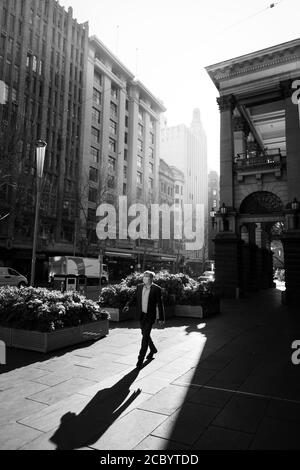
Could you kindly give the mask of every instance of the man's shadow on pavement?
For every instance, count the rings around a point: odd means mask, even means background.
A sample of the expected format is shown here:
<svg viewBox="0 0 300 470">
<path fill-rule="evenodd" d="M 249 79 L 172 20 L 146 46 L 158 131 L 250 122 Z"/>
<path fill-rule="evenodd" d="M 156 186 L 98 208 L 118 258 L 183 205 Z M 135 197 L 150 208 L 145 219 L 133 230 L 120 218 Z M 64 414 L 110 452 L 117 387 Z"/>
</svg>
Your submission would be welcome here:
<svg viewBox="0 0 300 470">
<path fill-rule="evenodd" d="M 49 440 L 57 445 L 56 450 L 70 450 L 93 444 L 99 439 L 112 424 L 135 399 L 142 392 L 139 388 L 130 395 L 130 387 L 138 375 L 139 369 L 134 369 L 113 386 L 110 388 L 106 388 L 99 391 L 79 414 L 68 412 L 62 416 L 60 426 Z"/>
</svg>

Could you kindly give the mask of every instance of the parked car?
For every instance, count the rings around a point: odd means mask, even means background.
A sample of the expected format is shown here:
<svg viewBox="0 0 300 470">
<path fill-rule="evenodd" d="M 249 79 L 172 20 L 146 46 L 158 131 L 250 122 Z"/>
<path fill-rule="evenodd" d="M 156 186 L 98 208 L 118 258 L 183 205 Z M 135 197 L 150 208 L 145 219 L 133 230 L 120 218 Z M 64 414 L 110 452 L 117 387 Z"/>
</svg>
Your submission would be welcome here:
<svg viewBox="0 0 300 470">
<path fill-rule="evenodd" d="M 214 282 L 215 278 L 215 276 L 214 271 L 204 271 L 202 275 L 198 277 L 198 280 L 201 284 L 202 283 Z"/>
<path fill-rule="evenodd" d="M 27 278 L 15 270 L 9 267 L 0 267 L 0 286 L 12 286 L 23 287 L 28 285 L 28 283 Z"/>
</svg>

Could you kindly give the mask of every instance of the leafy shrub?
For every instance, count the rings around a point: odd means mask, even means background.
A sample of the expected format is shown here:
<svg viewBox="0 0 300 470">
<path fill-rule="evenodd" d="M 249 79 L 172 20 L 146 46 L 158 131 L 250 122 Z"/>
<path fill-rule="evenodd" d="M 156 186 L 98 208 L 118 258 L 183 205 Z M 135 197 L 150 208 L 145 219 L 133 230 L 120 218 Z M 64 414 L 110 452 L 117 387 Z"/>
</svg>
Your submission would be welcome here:
<svg viewBox="0 0 300 470">
<path fill-rule="evenodd" d="M 105 307 L 118 308 L 122 310 L 128 302 L 134 302 L 136 288 L 134 286 L 130 287 L 123 283 L 112 285 L 102 288 L 101 293 L 101 297 L 100 295 L 99 302 L 101 307 Z"/>
<path fill-rule="evenodd" d="M 158 285 L 162 288 L 163 300 L 166 305 L 183 304 L 198 305 L 207 298 L 211 291 L 211 287 L 209 285 L 205 286 L 194 280 L 184 273 L 171 274 L 167 271 L 161 271 L 154 276 L 154 283 Z M 102 290 L 103 306 L 108 306 L 120 308 L 126 304 L 120 301 L 119 294 L 124 291 L 124 298 L 125 296 L 126 288 L 133 288 L 127 296 L 131 299 L 135 292 L 135 287 L 143 281 L 143 273 L 135 272 L 122 280 L 120 284 L 112 286 L 115 289 L 109 288 L 103 297 L 104 289 Z M 120 291 L 117 289 L 121 286 Z"/>
<path fill-rule="evenodd" d="M 27 287 L 23 288 L 11 287 L 0 287 L 0 325 L 5 326 L 22 329 L 48 332 L 63 328 L 74 326 L 95 321 L 102 319 L 108 318 L 107 312 L 101 311 L 99 305 L 76 292 L 70 291 L 62 293 L 59 291 L 50 291 L 45 288 L 39 288 Z"/>
</svg>

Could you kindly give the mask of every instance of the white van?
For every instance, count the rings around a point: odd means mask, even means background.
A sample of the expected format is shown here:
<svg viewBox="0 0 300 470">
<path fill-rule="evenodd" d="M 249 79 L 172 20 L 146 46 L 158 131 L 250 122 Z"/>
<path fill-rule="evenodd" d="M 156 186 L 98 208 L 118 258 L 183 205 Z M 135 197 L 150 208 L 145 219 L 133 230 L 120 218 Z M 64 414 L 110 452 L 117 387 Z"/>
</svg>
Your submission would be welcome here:
<svg viewBox="0 0 300 470">
<path fill-rule="evenodd" d="M 0 267 L 0 286 L 14 286 L 21 287 L 28 286 L 28 283 L 27 278 L 15 270 L 9 267 Z"/>
</svg>

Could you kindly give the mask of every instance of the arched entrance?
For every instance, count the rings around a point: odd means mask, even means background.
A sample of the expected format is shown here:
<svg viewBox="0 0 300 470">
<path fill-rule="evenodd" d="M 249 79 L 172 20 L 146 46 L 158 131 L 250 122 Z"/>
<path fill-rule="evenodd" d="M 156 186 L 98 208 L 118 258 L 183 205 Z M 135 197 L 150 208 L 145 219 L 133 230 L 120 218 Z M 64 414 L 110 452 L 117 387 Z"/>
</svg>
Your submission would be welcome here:
<svg viewBox="0 0 300 470">
<path fill-rule="evenodd" d="M 216 256 L 216 284 L 221 296 L 234 296 L 244 293 L 274 287 L 273 277 L 274 273 L 272 244 L 280 246 L 281 256 L 283 251 L 280 239 L 284 221 L 284 205 L 277 195 L 268 191 L 256 191 L 246 196 L 242 201 L 238 211 L 228 211 L 227 216 L 231 230 L 220 231 L 215 238 Z"/>
</svg>

